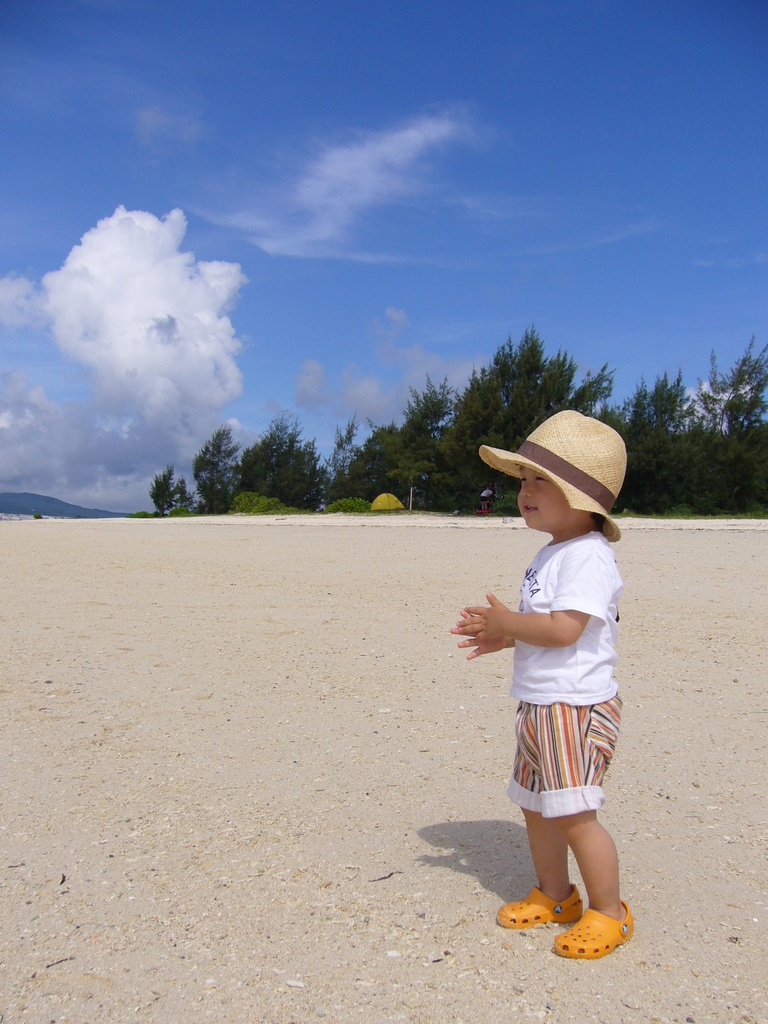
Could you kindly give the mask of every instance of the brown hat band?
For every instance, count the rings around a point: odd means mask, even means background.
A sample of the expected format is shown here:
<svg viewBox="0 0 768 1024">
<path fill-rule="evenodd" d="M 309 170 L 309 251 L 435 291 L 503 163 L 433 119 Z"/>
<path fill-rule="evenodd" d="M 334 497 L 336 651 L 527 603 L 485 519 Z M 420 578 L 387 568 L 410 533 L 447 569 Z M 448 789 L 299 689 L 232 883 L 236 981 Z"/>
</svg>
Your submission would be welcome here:
<svg viewBox="0 0 768 1024">
<path fill-rule="evenodd" d="M 547 449 L 531 441 L 525 441 L 518 450 L 518 454 L 530 460 L 578 489 L 595 500 L 609 513 L 615 501 L 615 495 L 604 485 L 586 473 Z"/>
</svg>

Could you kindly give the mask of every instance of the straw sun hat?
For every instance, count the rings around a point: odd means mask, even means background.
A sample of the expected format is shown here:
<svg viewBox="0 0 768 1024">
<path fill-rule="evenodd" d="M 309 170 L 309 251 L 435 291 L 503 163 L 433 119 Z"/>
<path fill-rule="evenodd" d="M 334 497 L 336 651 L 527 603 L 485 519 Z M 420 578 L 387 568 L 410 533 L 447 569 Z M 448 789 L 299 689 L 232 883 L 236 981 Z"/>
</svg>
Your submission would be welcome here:
<svg viewBox="0 0 768 1024">
<path fill-rule="evenodd" d="M 626 469 L 626 450 L 622 437 L 607 424 L 573 411 L 563 411 L 552 416 L 534 430 L 515 453 L 482 445 L 478 452 L 487 465 L 518 478 L 524 468 L 532 469 L 551 480 L 562 492 L 571 508 L 597 513 L 605 517 L 604 534 L 609 541 L 618 541 L 621 536 L 620 528 L 608 515 L 622 486 Z"/>
</svg>

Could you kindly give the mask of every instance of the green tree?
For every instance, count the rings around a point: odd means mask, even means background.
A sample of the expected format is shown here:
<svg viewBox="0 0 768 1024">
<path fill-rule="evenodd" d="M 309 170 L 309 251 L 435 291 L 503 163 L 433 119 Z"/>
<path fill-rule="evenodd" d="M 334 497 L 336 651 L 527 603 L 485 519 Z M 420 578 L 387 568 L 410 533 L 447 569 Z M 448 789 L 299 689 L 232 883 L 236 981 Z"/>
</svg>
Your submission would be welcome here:
<svg viewBox="0 0 768 1024">
<path fill-rule="evenodd" d="M 335 431 L 334 449 L 325 463 L 325 467 L 328 478 L 327 496 L 330 502 L 345 498 L 355 496 L 352 489 L 354 485 L 350 477 L 350 467 L 358 451 L 355 441 L 359 427 L 358 419 L 354 415 L 347 423 L 343 432 L 337 425 Z"/>
<path fill-rule="evenodd" d="M 445 449 L 449 467 L 466 504 L 474 503 L 483 484 L 499 476 L 488 470 L 478 458 L 477 449 L 482 444 L 514 451 L 531 431 L 551 415 L 564 409 L 572 409 L 592 416 L 606 403 L 612 391 L 613 374 L 605 364 L 596 374 L 589 372 L 577 383 L 577 365 L 574 359 L 560 350 L 553 356 L 546 356 L 543 343 L 534 327 L 529 327 L 517 345 L 509 338 L 495 353 L 489 366 L 474 371 L 464 391 L 458 396 L 453 426 L 445 435 Z"/>
<path fill-rule="evenodd" d="M 650 390 L 643 379 L 633 394 L 616 413 L 616 422 L 604 416 L 624 437 L 627 447 L 628 460 L 626 477 L 616 508 L 627 508 L 640 513 L 662 513 L 673 507 L 691 503 L 691 495 L 695 485 L 696 455 L 691 436 L 693 408 L 680 372 L 673 381 L 665 372 Z"/>
<path fill-rule="evenodd" d="M 265 433 L 251 446 L 243 451 L 239 466 L 239 490 L 256 492 L 267 497 L 277 498 L 286 505 L 301 509 L 316 510 L 323 501 L 327 479 L 327 472 L 320 459 L 314 440 L 302 441 L 302 431 L 297 421 L 284 413 L 273 419 Z"/>
<path fill-rule="evenodd" d="M 391 492 L 401 499 L 405 496 L 407 505 L 407 490 L 408 484 L 401 474 L 402 454 L 402 440 L 400 430 L 394 422 L 381 426 L 376 426 L 369 420 L 370 435 L 356 450 L 349 464 L 348 476 L 350 485 L 349 497 L 360 497 L 370 502 L 383 492 Z"/>
<path fill-rule="evenodd" d="M 154 476 L 149 491 L 149 496 L 154 505 L 157 512 L 160 516 L 165 516 L 175 505 L 176 486 L 174 479 L 174 468 L 172 464 L 168 464 L 164 470 Z"/>
<path fill-rule="evenodd" d="M 396 464 L 392 467 L 398 478 L 414 487 L 414 502 L 425 509 L 440 503 L 446 489 L 450 490 L 442 443 L 445 433 L 452 421 L 456 391 L 449 386 L 446 378 L 437 387 L 427 375 L 425 389 L 421 392 L 411 387 L 410 398 L 404 411 L 404 422 L 399 431 L 400 446 Z"/>
<path fill-rule="evenodd" d="M 174 508 L 180 508 L 192 510 L 194 503 L 194 493 L 189 491 L 185 479 L 182 475 L 175 484 L 174 489 Z"/>
<path fill-rule="evenodd" d="M 753 335 L 745 352 L 725 374 L 718 370 L 715 352 L 711 354 L 710 373 L 706 383 L 700 381 L 696 397 L 696 406 L 703 426 L 718 435 L 742 439 L 749 433 L 763 424 L 768 407 L 766 392 L 768 388 L 768 344 L 758 354 L 754 353 L 755 339 Z"/>
<path fill-rule="evenodd" d="M 197 511 L 207 514 L 223 514 L 229 510 L 235 491 L 237 476 L 236 456 L 241 446 L 233 441 L 231 428 L 226 424 L 217 428 L 193 459 L 193 475 L 196 482 L 198 498 Z"/>
<path fill-rule="evenodd" d="M 175 481 L 175 473 L 173 465 L 169 464 L 162 472 L 155 475 L 149 490 L 149 495 L 159 515 L 164 516 L 174 508 L 192 508 L 194 497 L 188 490 L 185 478 L 181 477 Z"/>
<path fill-rule="evenodd" d="M 701 469 L 697 499 L 701 511 L 719 510 L 742 512 L 753 506 L 768 504 L 768 424 L 764 421 L 768 410 L 768 345 L 756 354 L 754 336 L 744 353 L 727 372 L 720 373 L 714 352 L 711 358 L 710 374 L 706 382 L 700 381 L 695 401 L 697 446 L 701 454 Z"/>
</svg>

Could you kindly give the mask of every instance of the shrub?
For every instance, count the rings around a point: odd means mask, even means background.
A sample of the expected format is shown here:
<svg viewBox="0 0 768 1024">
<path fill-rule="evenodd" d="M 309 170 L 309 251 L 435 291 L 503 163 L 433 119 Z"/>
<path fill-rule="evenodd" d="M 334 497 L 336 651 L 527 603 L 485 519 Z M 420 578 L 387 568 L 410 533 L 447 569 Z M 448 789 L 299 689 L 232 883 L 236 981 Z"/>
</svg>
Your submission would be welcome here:
<svg viewBox="0 0 768 1024">
<path fill-rule="evenodd" d="M 134 513 L 128 514 L 127 518 L 157 518 L 159 513 L 155 512 L 151 513 L 145 510 Z"/>
<path fill-rule="evenodd" d="M 41 513 L 37 512 L 33 514 L 33 519 L 38 520 L 43 519 L 43 515 Z"/>
<path fill-rule="evenodd" d="M 184 507 L 175 507 L 169 511 L 168 516 L 171 517 L 182 517 L 193 516 L 196 514 L 188 508 Z"/>
<path fill-rule="evenodd" d="M 371 503 L 361 498 L 343 498 L 335 501 L 324 508 L 324 513 L 361 513 L 370 512 L 371 508 Z"/>
<path fill-rule="evenodd" d="M 666 517 L 673 518 L 692 518 L 695 514 L 690 505 L 684 503 L 682 504 L 675 505 L 667 510 L 664 514 Z"/>
<path fill-rule="evenodd" d="M 256 492 L 245 491 L 238 494 L 235 498 L 231 509 L 234 513 L 258 515 L 271 514 L 289 514 L 296 513 L 300 510 L 283 504 L 279 499 L 262 496 Z"/>
</svg>

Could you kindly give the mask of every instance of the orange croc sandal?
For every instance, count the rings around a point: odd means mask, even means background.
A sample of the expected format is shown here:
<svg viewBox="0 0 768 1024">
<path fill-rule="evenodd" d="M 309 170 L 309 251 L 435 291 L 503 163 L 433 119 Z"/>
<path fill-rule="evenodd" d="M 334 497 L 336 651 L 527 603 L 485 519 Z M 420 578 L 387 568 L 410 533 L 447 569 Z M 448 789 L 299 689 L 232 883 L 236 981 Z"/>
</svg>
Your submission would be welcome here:
<svg viewBox="0 0 768 1024">
<path fill-rule="evenodd" d="M 497 923 L 503 927 L 513 929 L 525 929 L 538 925 L 556 922 L 567 923 L 578 921 L 582 914 L 582 901 L 576 886 L 572 886 L 571 894 L 567 899 L 558 903 L 548 897 L 535 886 L 524 900 L 508 903 L 501 907 L 497 914 Z"/>
<path fill-rule="evenodd" d="M 578 923 L 555 938 L 553 951 L 560 956 L 577 959 L 596 959 L 606 955 L 631 938 L 634 930 L 634 920 L 627 904 L 621 901 L 626 915 L 623 923 L 589 908 Z"/>
</svg>

